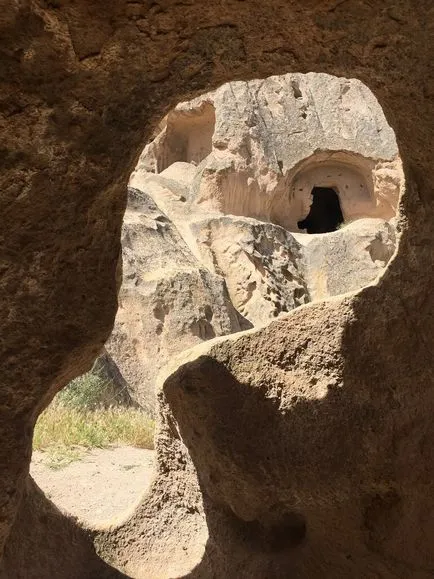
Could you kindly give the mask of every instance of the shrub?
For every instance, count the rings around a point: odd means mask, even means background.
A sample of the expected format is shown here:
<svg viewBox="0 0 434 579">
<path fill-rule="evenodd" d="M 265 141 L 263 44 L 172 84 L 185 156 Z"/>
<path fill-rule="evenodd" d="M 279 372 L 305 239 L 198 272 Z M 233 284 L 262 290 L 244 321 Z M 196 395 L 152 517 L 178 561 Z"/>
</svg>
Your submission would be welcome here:
<svg viewBox="0 0 434 579">
<path fill-rule="evenodd" d="M 98 374 L 91 371 L 73 380 L 58 394 L 53 402 L 74 408 L 81 409 L 93 409 L 102 403 L 107 390 L 111 389 L 111 385 L 109 381 L 105 380 Z"/>
</svg>

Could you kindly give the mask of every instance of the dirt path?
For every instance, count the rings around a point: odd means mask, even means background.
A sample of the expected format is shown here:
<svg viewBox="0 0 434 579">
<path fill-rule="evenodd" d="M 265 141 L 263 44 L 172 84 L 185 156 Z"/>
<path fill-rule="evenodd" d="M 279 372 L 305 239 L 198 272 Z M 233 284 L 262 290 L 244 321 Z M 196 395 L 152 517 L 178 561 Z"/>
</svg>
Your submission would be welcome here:
<svg viewBox="0 0 434 579">
<path fill-rule="evenodd" d="M 88 452 L 80 459 L 58 470 L 54 470 L 48 466 L 45 452 L 34 451 L 30 471 L 36 482 L 60 509 L 76 516 L 90 525 L 100 525 L 128 513 L 148 489 L 153 480 L 155 464 L 155 451 L 130 447 L 118 447 L 106 449 L 94 449 Z"/>
</svg>

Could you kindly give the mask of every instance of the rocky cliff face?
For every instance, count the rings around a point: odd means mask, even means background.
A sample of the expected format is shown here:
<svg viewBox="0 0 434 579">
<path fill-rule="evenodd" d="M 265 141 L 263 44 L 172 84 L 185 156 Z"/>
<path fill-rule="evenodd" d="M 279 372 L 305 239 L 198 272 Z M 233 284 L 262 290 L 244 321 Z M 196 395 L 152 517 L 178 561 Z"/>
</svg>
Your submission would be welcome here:
<svg viewBox="0 0 434 579">
<path fill-rule="evenodd" d="M 153 415 L 155 406 L 155 383 L 159 371 L 179 352 L 209 339 L 263 324 L 305 303 L 356 290 L 372 282 L 385 268 L 397 245 L 393 220 L 404 180 L 395 138 L 374 95 L 360 82 L 321 74 L 290 74 L 258 81 L 229 83 L 192 101 L 180 104 L 160 123 L 160 131 L 146 147 L 130 180 L 129 200 L 123 227 L 123 283 L 119 297 L 120 305 L 113 333 L 107 345 L 139 403 Z M 342 229 L 322 235 L 308 235 L 298 224 L 308 216 L 313 200 L 313 187 L 330 187 L 337 193 L 343 217 Z M 326 206 L 319 210 L 319 218 L 325 218 Z"/>
<path fill-rule="evenodd" d="M 395 216 L 402 176 L 394 134 L 372 92 L 358 80 L 337 78 L 327 74 L 293 74 L 246 82 L 232 82 L 192 101 L 180 104 L 167 115 L 154 142 L 146 147 L 130 182 L 137 183 L 149 171 L 162 174 L 176 161 L 197 165 L 187 203 L 191 211 L 206 210 L 257 218 L 284 226 L 294 231 L 298 230 L 297 224 L 309 211 L 311 189 L 302 189 L 310 174 L 313 181 L 332 184 L 338 188 L 343 212 L 347 221 L 362 216 L 389 218 Z M 389 187 L 379 181 L 385 176 L 387 167 Z M 313 170 L 321 174 L 311 175 Z"/>
</svg>

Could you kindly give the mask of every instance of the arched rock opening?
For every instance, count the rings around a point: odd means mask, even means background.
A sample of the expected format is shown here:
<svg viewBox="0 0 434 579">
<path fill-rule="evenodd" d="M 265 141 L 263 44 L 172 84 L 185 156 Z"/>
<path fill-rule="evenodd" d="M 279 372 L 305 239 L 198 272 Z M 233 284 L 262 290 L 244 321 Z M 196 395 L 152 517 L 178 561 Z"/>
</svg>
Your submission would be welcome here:
<svg viewBox="0 0 434 579">
<path fill-rule="evenodd" d="M 188 163 L 197 165 L 212 152 L 212 139 L 215 128 L 215 110 L 212 103 L 204 101 L 197 107 L 188 103 L 181 103 L 166 116 L 159 125 L 159 131 L 156 137 L 144 150 L 139 160 L 136 170 L 144 170 L 156 173 L 162 173 L 174 163 Z"/>
<path fill-rule="evenodd" d="M 124 278 L 119 297 L 120 306 L 108 348 L 121 367 L 136 398 L 153 416 L 155 403 L 155 378 L 172 356 L 203 341 L 259 325 L 308 302 L 357 289 L 373 281 L 388 262 L 373 259 L 374 253 L 365 249 L 375 241 L 384 255 L 391 255 L 396 246 L 395 228 L 384 221 L 394 215 L 403 180 L 394 135 L 373 95 L 359 81 L 340 79 L 324 74 L 291 74 L 247 82 L 232 82 L 188 102 L 178 104 L 161 122 L 152 142 L 145 147 L 130 180 L 129 196 L 122 236 Z M 384 192 L 375 185 L 375 174 L 384 161 L 370 159 L 359 153 L 332 150 L 317 152 L 318 145 L 337 147 L 336 126 L 346 131 L 346 146 L 363 152 L 392 157 L 394 183 L 386 210 L 378 202 Z M 312 223 L 309 232 L 334 232 L 345 219 L 345 224 L 368 217 L 377 217 L 335 235 L 317 247 L 290 233 L 300 233 L 300 222 Z M 306 126 L 300 139 L 309 141 L 304 150 L 316 152 L 300 161 L 300 143 L 292 136 L 294 118 L 306 111 Z M 340 199 L 323 204 L 327 194 L 312 198 L 312 190 L 319 186 L 335 188 Z M 327 92 L 345 99 L 345 109 L 340 98 L 323 111 L 314 98 Z M 185 152 L 189 150 L 207 153 L 199 164 Z M 387 142 L 375 138 L 379 130 L 385 131 Z M 332 222 L 327 210 L 335 208 L 338 214 Z M 315 117 L 319 116 L 325 130 L 319 130 Z M 188 143 L 188 148 L 177 149 L 178 143 Z M 205 138 L 210 148 L 202 147 Z M 202 135 L 199 127 L 206 127 Z"/>
<path fill-rule="evenodd" d="M 178 105 L 165 116 L 151 142 L 146 146 L 132 175 L 122 233 L 123 279 L 119 294 L 119 306 L 113 332 L 105 346 L 121 373 L 122 382 L 144 411 L 142 423 L 155 416 L 155 382 L 160 371 L 176 354 L 210 339 L 262 324 L 311 301 L 359 288 L 375 279 L 389 261 L 376 258 L 391 255 L 396 245 L 393 227 L 379 220 L 351 229 L 323 241 L 320 248 L 312 247 L 287 231 L 300 229 L 312 233 L 335 232 L 343 222 L 339 198 L 344 205 L 347 222 L 376 210 L 373 174 L 377 164 L 361 155 L 335 151 L 315 153 L 288 170 L 294 159 L 288 155 L 287 169 L 274 184 L 277 190 L 290 183 L 288 196 L 276 197 L 275 190 L 270 189 L 269 207 L 277 224 L 265 218 L 255 220 L 249 213 L 250 191 L 238 190 L 238 201 L 248 213 L 235 217 L 227 214 L 213 202 L 220 200 L 229 203 L 224 186 L 216 182 L 209 203 L 198 200 L 208 185 L 207 176 L 222 167 L 237 180 L 239 173 L 232 165 L 234 152 L 241 157 L 247 154 L 245 143 L 250 140 L 251 151 L 263 149 L 263 154 L 249 154 L 250 171 L 257 179 L 276 160 L 268 154 L 272 145 L 283 149 L 291 143 L 289 121 L 282 116 L 279 137 L 260 118 L 270 112 L 268 100 L 278 85 L 281 99 L 287 104 L 287 117 L 298 110 L 297 100 L 304 95 L 293 87 L 306 85 L 306 75 L 286 75 L 256 81 L 262 92 L 262 103 L 256 107 L 254 97 L 241 82 L 224 85 L 217 91 Z M 101 440 L 106 439 L 121 418 L 137 423 L 138 416 L 120 406 L 116 414 L 105 420 L 104 411 L 97 417 L 102 425 Z M 346 81 L 326 75 L 310 74 L 308 85 L 321 92 L 327 87 L 339 92 Z M 88 487 L 87 501 L 97 505 L 95 516 L 85 503 L 77 506 L 76 515 L 84 512 L 89 523 L 109 512 L 100 508 L 93 487 Z M 53 486 L 39 454 L 33 471 L 38 480 L 55 498 L 59 485 Z M 80 481 L 72 466 L 65 466 L 64 480 L 75 475 L 76 485 L 87 484 L 86 479 Z M 120 468 L 119 453 L 108 451 L 115 476 Z M 327 115 L 336 115 L 336 123 L 345 123 L 338 103 Z M 84 404 L 89 430 L 94 426 L 95 414 Z M 48 416 L 55 418 L 57 405 L 53 405 L 37 426 L 37 433 Z M 313 147 L 321 142 L 322 133 L 310 129 Z M 104 467 L 105 454 L 101 452 L 91 461 Z M 131 471 L 131 490 L 136 476 L 143 476 L 134 465 Z M 128 436 L 115 442 L 119 445 L 134 444 Z M 71 510 L 74 501 L 63 503 L 60 495 L 58 504 Z M 115 496 L 109 480 L 103 492 Z M 370 109 L 366 113 L 366 125 L 374 122 Z M 140 452 L 125 448 L 123 453 L 138 456 Z M 93 472 L 88 466 L 82 470 L 84 478 Z M 226 144 L 223 137 L 232 130 L 230 141 Z M 310 103 L 306 108 L 310 115 L 316 108 Z M 66 417 L 71 410 L 64 405 L 61 410 Z M 115 500 L 122 510 L 122 494 Z M 144 439 L 140 427 L 136 426 L 139 438 Z M 235 131 L 232 123 L 234 115 L 238 123 Z M 354 109 L 356 103 L 350 99 L 347 104 Z M 55 483 L 62 483 L 60 472 Z M 216 118 L 223 127 L 216 128 Z"/>
<path fill-rule="evenodd" d="M 311 194 L 312 200 L 309 213 L 303 220 L 297 222 L 298 229 L 305 230 L 310 234 L 319 233 L 326 233 L 336 231 L 343 222 L 343 217 L 338 194 L 334 188 L 326 187 L 321 187 L 315 186 L 312 190 Z"/>
<path fill-rule="evenodd" d="M 337 192 L 340 206 L 345 224 L 364 218 L 377 218 L 388 220 L 396 217 L 399 199 L 404 181 L 400 158 L 389 161 L 379 160 L 375 161 L 358 154 L 340 151 L 323 151 L 315 154 L 304 160 L 287 176 L 285 185 L 280 186 L 270 205 L 270 219 L 296 233 L 299 229 L 298 223 L 307 217 L 312 203 L 312 190 L 316 187 L 331 188 Z"/>
</svg>

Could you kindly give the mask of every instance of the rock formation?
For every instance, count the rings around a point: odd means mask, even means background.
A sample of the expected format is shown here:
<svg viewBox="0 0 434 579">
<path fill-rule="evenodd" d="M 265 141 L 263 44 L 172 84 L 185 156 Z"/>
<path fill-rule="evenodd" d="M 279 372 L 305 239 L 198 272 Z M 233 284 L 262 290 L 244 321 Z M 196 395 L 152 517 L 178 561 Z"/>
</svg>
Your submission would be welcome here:
<svg viewBox="0 0 434 579">
<path fill-rule="evenodd" d="M 6 3 L 0 18 L 1 227 L 0 342 L 2 366 L 0 416 L 0 575 L 9 579 L 56 577 L 66 579 L 105 577 L 290 577 L 294 566 L 298 577 L 428 579 L 434 567 L 434 523 L 433 391 L 433 163 L 432 2 L 428 0 L 386 0 L 382 2 L 323 0 L 188 2 L 22 1 Z M 149 494 L 126 522 L 102 532 L 88 531 L 61 514 L 28 477 L 33 427 L 39 413 L 68 381 L 89 369 L 110 334 L 116 313 L 116 275 L 127 184 L 141 148 L 157 123 L 174 105 L 231 81 L 261 78 L 289 72 L 326 72 L 341 77 L 357 77 L 375 93 L 395 131 L 406 175 L 406 189 L 400 204 L 398 250 L 379 281 L 357 293 L 298 308 L 264 328 L 206 342 L 170 377 L 159 396 L 158 475 Z"/>
<path fill-rule="evenodd" d="M 255 81 L 229 83 L 192 101 L 180 104 L 162 120 L 155 138 L 145 148 L 130 180 L 129 199 L 123 227 L 123 282 L 119 297 L 119 308 L 113 333 L 107 345 L 139 403 L 152 415 L 155 408 L 155 381 L 160 370 L 178 353 L 203 341 L 263 324 L 305 303 L 358 289 L 372 282 L 383 270 L 395 250 L 395 228 L 393 224 L 404 179 L 395 138 L 375 97 L 361 82 L 312 73 L 307 75 L 292 74 Z M 300 224 L 307 219 L 316 201 L 311 192 L 326 187 L 318 193 L 320 202 L 328 192 L 336 197 L 335 202 L 342 219 L 340 230 L 327 226 L 327 200 L 317 210 L 320 229 L 330 232 L 325 235 L 306 235 Z"/>
</svg>

